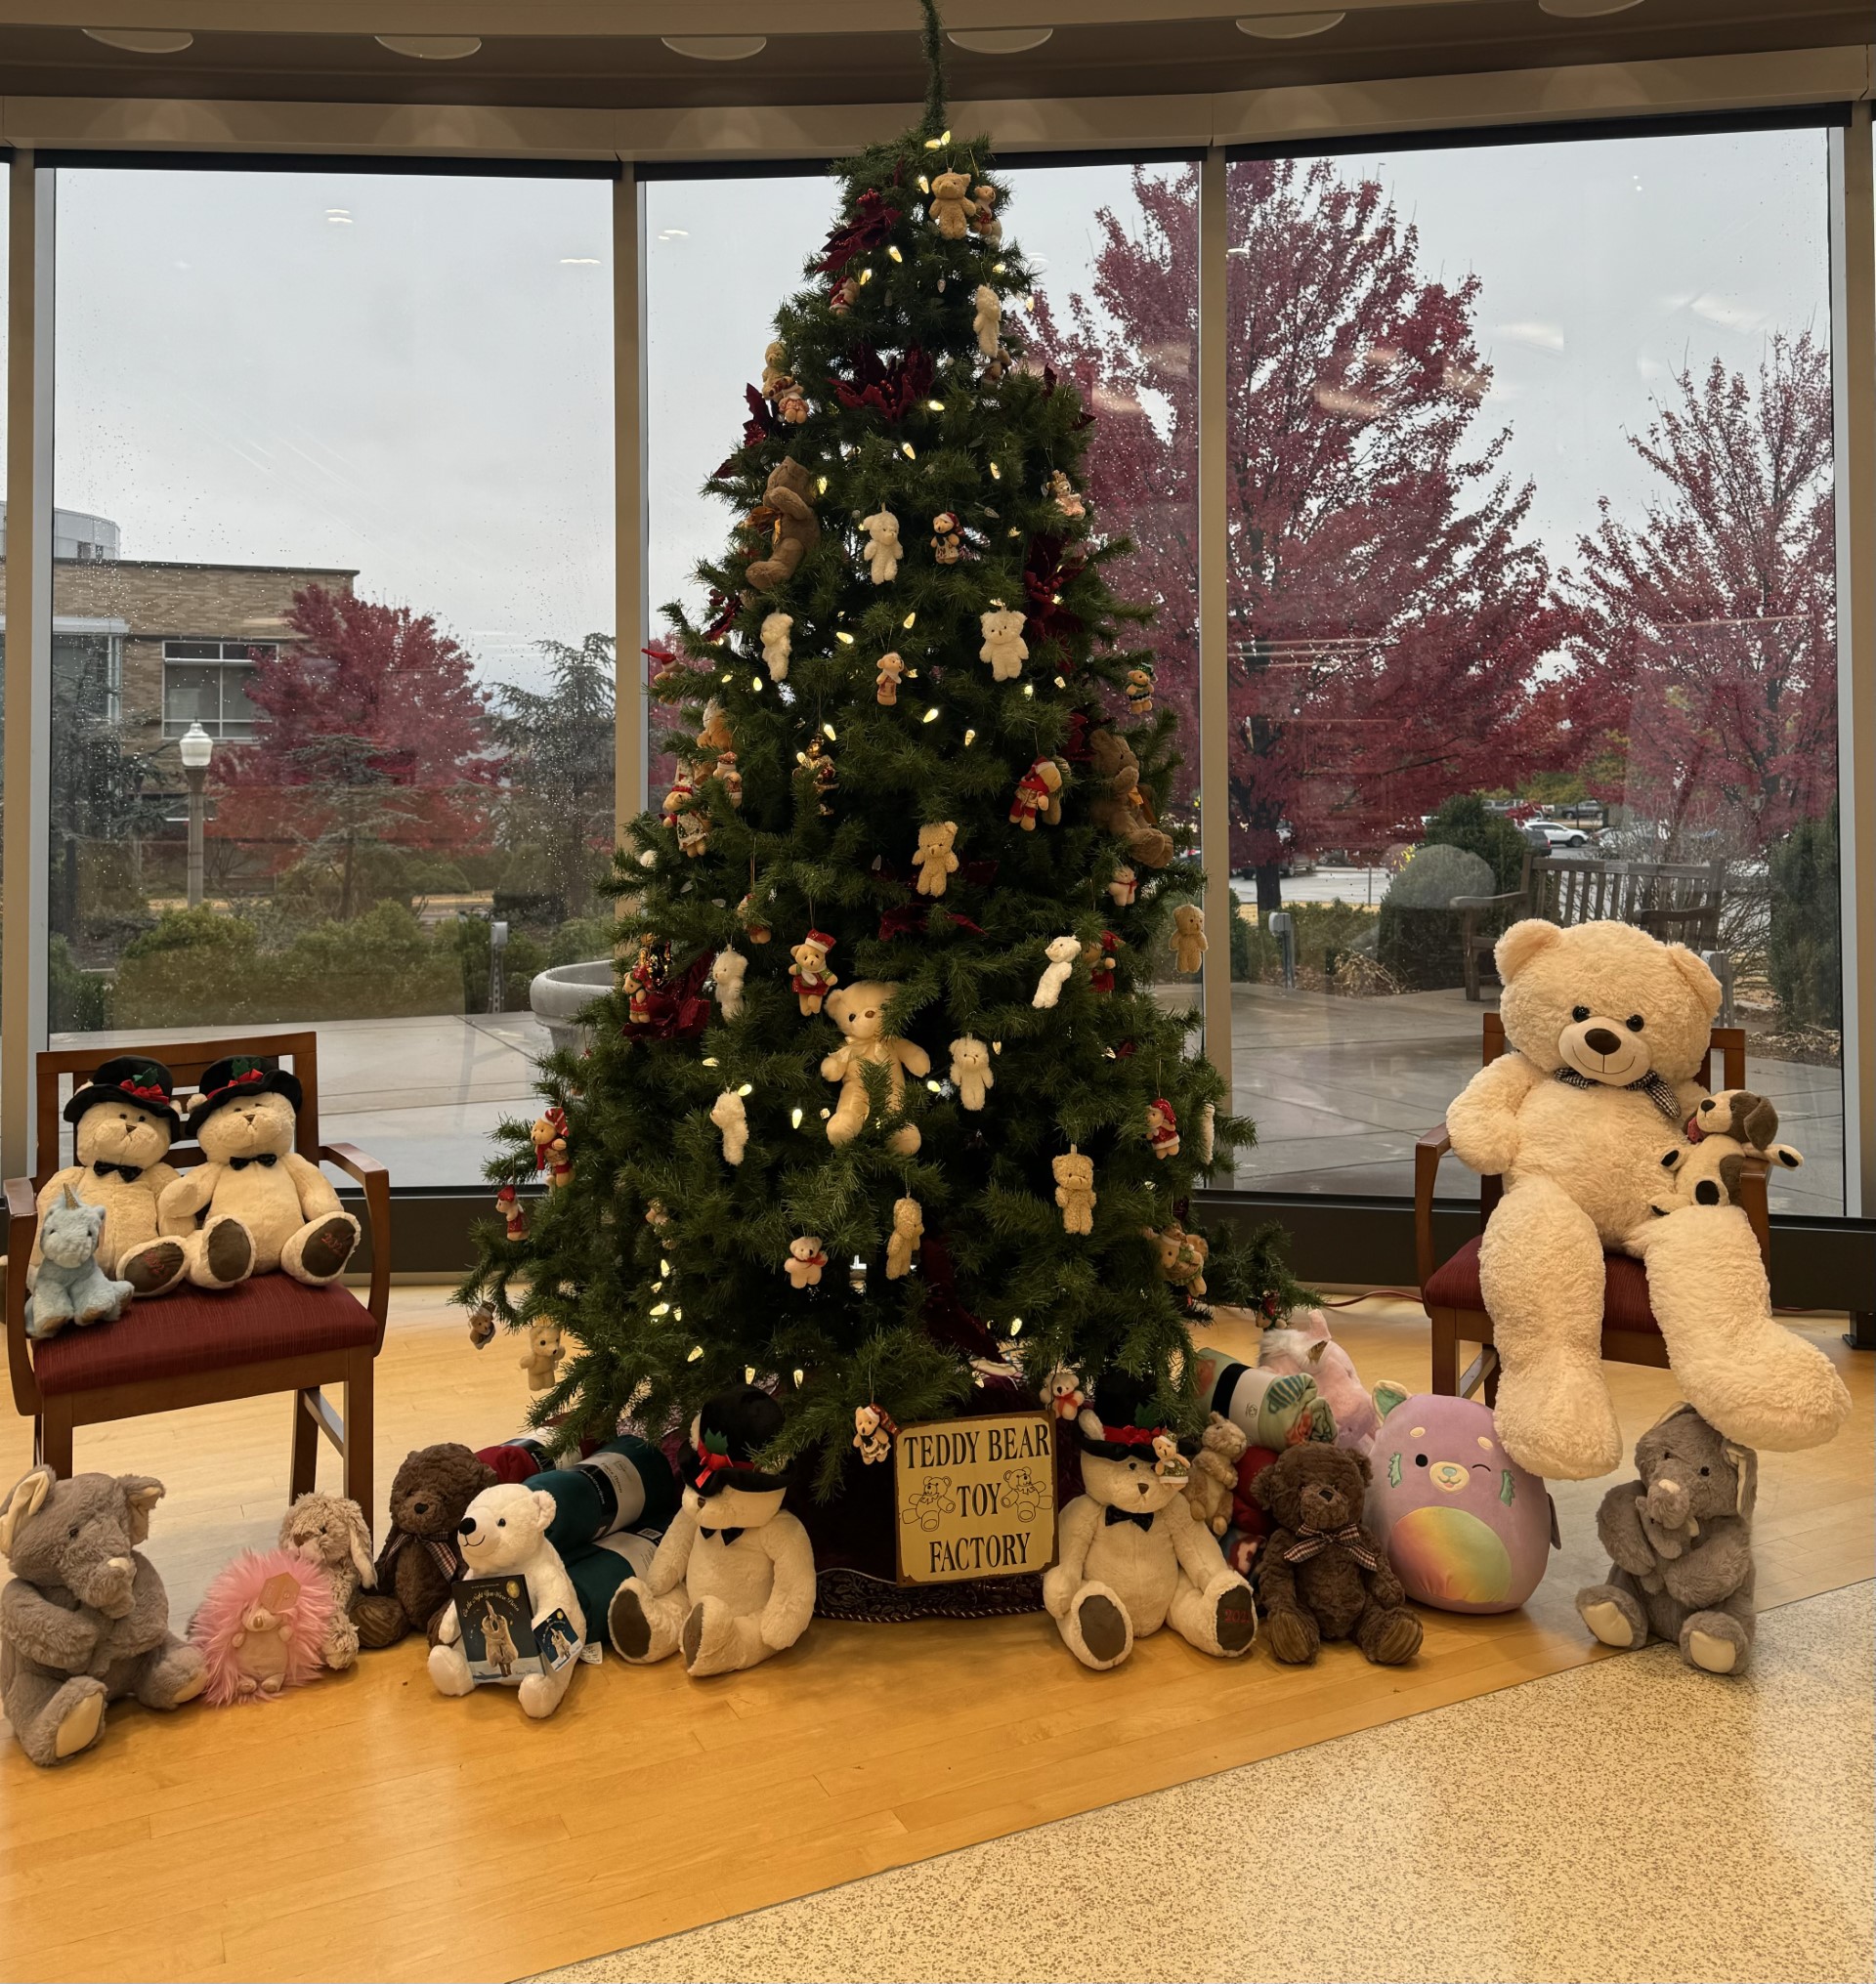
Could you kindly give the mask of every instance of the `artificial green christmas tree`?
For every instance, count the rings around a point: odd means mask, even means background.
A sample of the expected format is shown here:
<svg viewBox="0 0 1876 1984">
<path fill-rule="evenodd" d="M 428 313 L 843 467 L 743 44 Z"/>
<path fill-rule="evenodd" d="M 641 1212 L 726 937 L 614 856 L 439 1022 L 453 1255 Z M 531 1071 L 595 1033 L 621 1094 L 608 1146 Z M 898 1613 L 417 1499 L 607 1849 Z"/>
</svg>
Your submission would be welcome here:
<svg viewBox="0 0 1876 1984">
<path fill-rule="evenodd" d="M 868 1456 L 890 1452 L 869 1408 L 901 1425 L 957 1408 L 987 1362 L 1019 1360 L 1032 1399 L 1055 1367 L 1144 1375 L 1163 1420 L 1193 1420 L 1180 1373 L 1191 1299 L 1163 1276 L 1160 1235 L 1252 1129 L 1222 1115 L 1219 1076 L 1186 1048 L 1197 1015 L 1166 1009 L 1151 987 L 1176 904 L 1200 895 L 1201 869 L 1155 817 L 1173 764 L 1171 713 L 1148 716 L 1151 654 L 1130 645 L 1148 611 L 1114 598 L 1103 573 L 1126 553 L 1081 488 L 1090 416 L 1069 385 L 1025 360 L 1019 325 L 1031 275 L 1003 228 L 1008 196 L 984 148 L 946 131 L 935 18 L 927 21 L 934 88 L 920 128 L 838 166 L 839 215 L 805 288 L 783 306 L 742 441 L 707 485 L 738 516 L 722 560 L 703 568 L 714 615 L 700 625 L 674 605 L 648 692 L 679 724 L 661 741 L 679 767 L 662 808 L 640 816 L 618 862 L 619 986 L 591 1010 L 592 1050 L 546 1063 L 551 1105 L 565 1114 L 566 1181 L 486 1234 L 460 1298 L 516 1325 L 551 1316 L 580 1343 L 535 1410 L 573 1436 L 611 1437 L 624 1416 L 657 1435 L 746 1376 L 775 1385 L 787 1418 L 772 1458 L 800 1456 L 822 1495 Z M 539 1175 L 528 1125 L 509 1124 L 490 1178 L 519 1185 Z"/>
</svg>

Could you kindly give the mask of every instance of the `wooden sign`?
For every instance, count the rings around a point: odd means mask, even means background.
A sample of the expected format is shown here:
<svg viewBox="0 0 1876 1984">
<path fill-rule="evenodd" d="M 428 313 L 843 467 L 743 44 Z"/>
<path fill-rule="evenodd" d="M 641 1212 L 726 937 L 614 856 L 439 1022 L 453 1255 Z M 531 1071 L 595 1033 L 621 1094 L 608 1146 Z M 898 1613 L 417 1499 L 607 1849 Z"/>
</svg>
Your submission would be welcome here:
<svg viewBox="0 0 1876 1984">
<path fill-rule="evenodd" d="M 923 1423 L 902 1428 L 894 1443 L 895 1506 L 900 1583 L 917 1584 L 1043 1572 L 1054 1561 L 1056 1513 L 1053 1419 L 1040 1413 L 1018 1412 Z"/>
</svg>

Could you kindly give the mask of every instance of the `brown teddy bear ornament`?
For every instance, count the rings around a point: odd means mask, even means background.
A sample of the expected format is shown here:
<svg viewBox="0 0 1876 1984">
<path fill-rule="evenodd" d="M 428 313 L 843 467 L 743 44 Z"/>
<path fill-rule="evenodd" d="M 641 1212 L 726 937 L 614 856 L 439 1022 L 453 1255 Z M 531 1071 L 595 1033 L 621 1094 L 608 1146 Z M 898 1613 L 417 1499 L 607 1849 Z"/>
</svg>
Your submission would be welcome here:
<svg viewBox="0 0 1876 1984">
<path fill-rule="evenodd" d="M 1173 844 L 1170 835 L 1156 824 L 1152 804 L 1141 787 L 1138 761 L 1129 742 L 1112 729 L 1098 728 L 1089 733 L 1087 740 L 1094 794 L 1088 808 L 1095 823 L 1117 836 L 1125 844 L 1128 862 L 1141 867 L 1164 868 L 1172 858 Z"/>
<path fill-rule="evenodd" d="M 749 564 L 746 574 L 748 585 L 758 592 L 772 591 L 791 577 L 805 555 L 819 542 L 820 525 L 810 499 L 816 484 L 809 470 L 788 456 L 770 472 L 765 490 L 764 509 L 774 515 L 774 539 L 770 554 Z"/>
<path fill-rule="evenodd" d="M 1311 1442 L 1291 1446 L 1254 1480 L 1253 1494 L 1275 1527 L 1263 1549 L 1259 1592 L 1269 1643 L 1275 1658 L 1288 1664 L 1312 1664 L 1322 1639 L 1352 1638 L 1371 1663 L 1397 1666 L 1415 1657 L 1424 1633 L 1381 1544 L 1361 1523 L 1371 1470 L 1366 1456 L 1337 1446 Z"/>
</svg>

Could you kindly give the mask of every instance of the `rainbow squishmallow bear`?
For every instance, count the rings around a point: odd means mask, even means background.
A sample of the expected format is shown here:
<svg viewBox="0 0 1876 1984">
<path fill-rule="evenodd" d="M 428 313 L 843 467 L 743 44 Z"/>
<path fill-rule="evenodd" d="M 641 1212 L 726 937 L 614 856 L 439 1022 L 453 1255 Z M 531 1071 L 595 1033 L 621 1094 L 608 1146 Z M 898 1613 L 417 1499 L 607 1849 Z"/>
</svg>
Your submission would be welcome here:
<svg viewBox="0 0 1876 1984">
<path fill-rule="evenodd" d="M 1511 1458 L 1499 1441 L 1492 1413 L 1479 1401 L 1436 1395 L 1405 1395 L 1396 1387 L 1380 1385 L 1374 1397 L 1384 1416 L 1371 1453 L 1373 1474 L 1367 1508 L 1367 1524 L 1383 1543 L 1410 1599 L 1457 1613 L 1487 1614 L 1514 1610 L 1530 1596 L 1545 1574 L 1549 1550 L 1559 1543 L 1555 1508 L 1544 1483 Z"/>
</svg>

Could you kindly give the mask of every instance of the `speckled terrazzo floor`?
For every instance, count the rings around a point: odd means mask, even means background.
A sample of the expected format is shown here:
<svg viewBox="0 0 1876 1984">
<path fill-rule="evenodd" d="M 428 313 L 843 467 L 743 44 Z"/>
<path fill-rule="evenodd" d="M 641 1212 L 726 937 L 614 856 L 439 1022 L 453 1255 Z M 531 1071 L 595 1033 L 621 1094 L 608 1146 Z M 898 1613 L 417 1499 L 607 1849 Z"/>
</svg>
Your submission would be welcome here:
<svg viewBox="0 0 1876 1984">
<path fill-rule="evenodd" d="M 1730 1683 L 1689 1670 L 1670 1647 L 1624 1655 L 550 1973 L 554 1980 L 915 1980 L 1250 1979 L 1272 1980 L 1868 1980 L 1872 1975 L 1875 1585 L 1865 1583 L 1764 1614 L 1754 1670 Z"/>
</svg>

